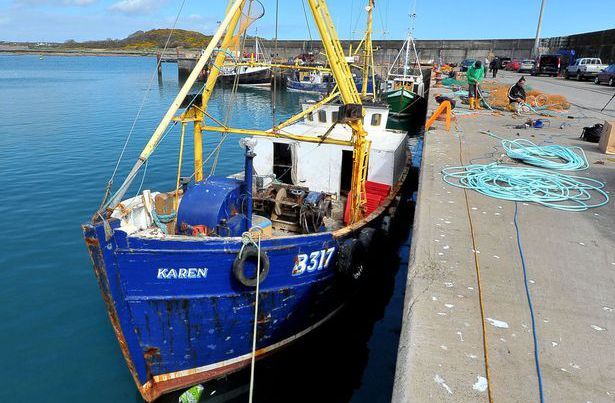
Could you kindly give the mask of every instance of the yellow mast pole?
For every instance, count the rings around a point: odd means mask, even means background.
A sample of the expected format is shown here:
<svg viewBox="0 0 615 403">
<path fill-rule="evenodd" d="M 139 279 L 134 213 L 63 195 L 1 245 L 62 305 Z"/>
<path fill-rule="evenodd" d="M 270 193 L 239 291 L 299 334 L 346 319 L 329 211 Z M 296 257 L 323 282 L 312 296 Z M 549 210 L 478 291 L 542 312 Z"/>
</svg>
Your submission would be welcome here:
<svg viewBox="0 0 615 403">
<path fill-rule="evenodd" d="M 233 4 L 203 53 L 197 62 L 195 67 L 189 76 L 156 129 L 128 175 L 118 190 L 103 208 L 113 208 L 117 206 L 122 199 L 139 170 L 151 155 L 159 143 L 178 109 L 192 87 L 198 76 L 205 66 L 211 55 L 226 29 L 244 0 L 235 0 Z M 103 210 L 98 212 L 102 214 Z"/>
<path fill-rule="evenodd" d="M 374 5 L 374 0 L 369 0 L 367 8 L 367 26 L 365 36 L 365 41 L 363 55 L 364 59 L 363 62 L 362 93 L 362 97 L 366 97 L 369 77 L 369 73 L 370 63 L 372 60 L 373 49 L 372 46 L 372 16 Z M 375 83 L 372 84 L 375 86 Z M 373 72 L 373 66 L 372 69 Z"/>
<path fill-rule="evenodd" d="M 203 168 L 202 125 L 205 113 L 219 74 L 220 67 L 224 64 L 226 57 L 226 52 L 233 40 L 233 36 L 241 16 L 244 0 L 240 0 L 241 5 L 235 12 L 229 25 L 213 65 L 208 76 L 201 98 L 201 108 L 194 108 L 194 163 L 195 182 L 203 180 Z"/>
<path fill-rule="evenodd" d="M 362 105 L 361 99 L 353 79 L 336 31 L 324 0 L 307 0 L 320 33 L 323 44 L 336 81 L 339 88 L 342 100 L 345 105 Z M 353 160 L 353 171 L 351 189 L 352 194 L 351 203 L 351 222 L 353 223 L 361 219 L 365 213 L 366 200 L 365 183 L 367 179 L 367 174 L 370 144 L 366 138 L 367 132 L 363 129 L 362 116 L 349 118 L 346 123 L 351 127 L 354 139 Z"/>
</svg>

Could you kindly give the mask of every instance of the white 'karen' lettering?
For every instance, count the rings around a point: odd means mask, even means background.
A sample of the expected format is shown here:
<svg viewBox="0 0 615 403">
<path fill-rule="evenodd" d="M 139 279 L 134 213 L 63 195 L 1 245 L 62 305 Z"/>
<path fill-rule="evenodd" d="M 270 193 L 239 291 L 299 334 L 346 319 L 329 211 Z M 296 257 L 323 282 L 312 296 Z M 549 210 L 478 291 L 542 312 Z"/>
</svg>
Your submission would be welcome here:
<svg viewBox="0 0 615 403">
<path fill-rule="evenodd" d="M 169 268 L 158 268 L 157 279 L 197 279 L 206 278 L 208 270 L 207 268 L 181 268 L 177 269 Z"/>
</svg>

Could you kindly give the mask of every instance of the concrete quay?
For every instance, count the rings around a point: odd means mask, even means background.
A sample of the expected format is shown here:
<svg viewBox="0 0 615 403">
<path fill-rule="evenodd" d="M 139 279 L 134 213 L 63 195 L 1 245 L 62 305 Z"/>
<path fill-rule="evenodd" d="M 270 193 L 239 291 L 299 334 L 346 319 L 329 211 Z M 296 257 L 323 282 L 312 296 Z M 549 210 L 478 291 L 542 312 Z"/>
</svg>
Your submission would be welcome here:
<svg viewBox="0 0 615 403">
<path fill-rule="evenodd" d="M 495 402 L 540 402 L 532 324 L 514 221 L 516 203 L 489 197 L 448 185 L 443 181 L 441 170 L 446 167 L 503 160 L 510 163 L 498 140 L 479 131 L 489 130 L 506 139 L 526 138 L 538 144 L 578 145 L 585 150 L 590 166 L 588 170 L 564 173 L 594 178 L 606 183 L 606 189 L 612 197 L 615 187 L 615 161 L 600 153 L 597 145 L 579 140 L 582 128 L 610 118 L 613 108 L 606 115 L 598 112 L 614 89 L 605 87 L 587 87 L 605 93 L 596 101 L 596 93 L 566 88 L 577 84 L 561 80 L 527 77 L 529 85 L 539 90 L 571 96 L 573 105 L 563 118 L 550 118 L 550 126 L 540 129 L 514 129 L 528 117 L 516 118 L 507 112 L 497 115 L 484 111 L 471 115 L 459 115 L 450 132 L 445 132 L 443 123 L 436 123 L 437 129 L 426 132 L 416 210 L 393 398 L 392 402 L 431 402 L 435 401 L 478 402 L 489 401 L 488 390 Z M 612 199 L 606 206 L 581 212 L 565 212 L 530 203 L 517 202 L 517 222 L 527 270 L 527 283 L 533 304 L 537 343 L 545 400 L 556 402 L 615 402 L 615 210 Z M 497 78 L 503 82 L 513 82 L 517 74 L 507 73 Z M 467 106 L 458 103 L 457 109 L 468 113 Z M 489 389 L 487 385 L 486 360 L 489 366 Z M 481 313 L 481 293 L 484 310 L 484 322 Z M 446 90 L 433 88 L 432 95 Z"/>
</svg>

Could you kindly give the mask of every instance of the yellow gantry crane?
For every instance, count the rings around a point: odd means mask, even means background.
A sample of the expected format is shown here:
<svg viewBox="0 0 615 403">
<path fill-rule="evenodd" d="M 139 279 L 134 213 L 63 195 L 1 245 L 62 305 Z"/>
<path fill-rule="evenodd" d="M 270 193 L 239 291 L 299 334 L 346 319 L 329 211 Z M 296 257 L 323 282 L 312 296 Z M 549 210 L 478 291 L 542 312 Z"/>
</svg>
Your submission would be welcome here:
<svg viewBox="0 0 615 403">
<path fill-rule="evenodd" d="M 325 0 L 307 0 L 315 22 L 318 28 L 330 67 L 336 82 L 336 87 L 332 93 L 311 107 L 268 130 L 237 129 L 226 126 L 210 115 L 206 110 L 221 68 L 225 61 L 227 52 L 234 42 L 235 32 L 241 17 L 243 7 L 251 0 L 231 0 L 224 19 L 173 102 L 121 186 L 103 207 L 107 209 L 113 209 L 119 204 L 139 170 L 151 155 L 163 137 L 171 121 L 181 122 L 182 128 L 182 146 L 186 123 L 193 122 L 194 128 L 194 172 L 195 180 L 199 181 L 203 179 L 203 166 L 202 133 L 208 131 L 274 138 L 284 138 L 307 142 L 327 144 L 347 145 L 353 147 L 353 170 L 351 190 L 351 223 L 357 222 L 365 216 L 366 198 L 365 184 L 367 177 L 370 145 L 363 124 L 363 114 L 361 97 L 357 89 L 328 9 Z M 283 132 L 282 129 L 338 97 L 342 100 L 343 105 L 340 109 L 341 123 L 347 124 L 352 130 L 352 138 L 348 141 L 336 139 L 301 136 Z M 205 66 L 221 40 L 220 48 L 215 58 L 199 102 L 193 102 L 182 115 L 175 116 L 198 76 Z M 205 125 L 205 117 L 208 117 L 219 126 Z M 364 92 L 367 87 L 367 81 L 364 77 Z M 368 42 L 371 49 L 371 34 Z M 101 215 L 105 212 L 99 211 Z"/>
</svg>

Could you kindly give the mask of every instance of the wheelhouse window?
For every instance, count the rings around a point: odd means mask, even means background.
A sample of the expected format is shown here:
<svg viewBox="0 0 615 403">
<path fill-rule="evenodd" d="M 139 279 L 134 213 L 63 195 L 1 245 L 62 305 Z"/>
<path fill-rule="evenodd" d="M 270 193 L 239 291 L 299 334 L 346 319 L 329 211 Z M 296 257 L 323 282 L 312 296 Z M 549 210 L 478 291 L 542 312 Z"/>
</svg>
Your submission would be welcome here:
<svg viewBox="0 0 615 403">
<path fill-rule="evenodd" d="M 332 117 L 332 123 L 334 123 L 338 121 L 338 113 L 337 111 L 333 111 L 331 115 Z"/>
<path fill-rule="evenodd" d="M 320 110 L 318 113 L 318 121 L 321 123 L 326 123 L 326 111 L 324 110 Z"/>
<path fill-rule="evenodd" d="M 378 113 L 374 113 L 371 117 L 371 126 L 380 126 L 382 118 L 382 114 Z"/>
</svg>

